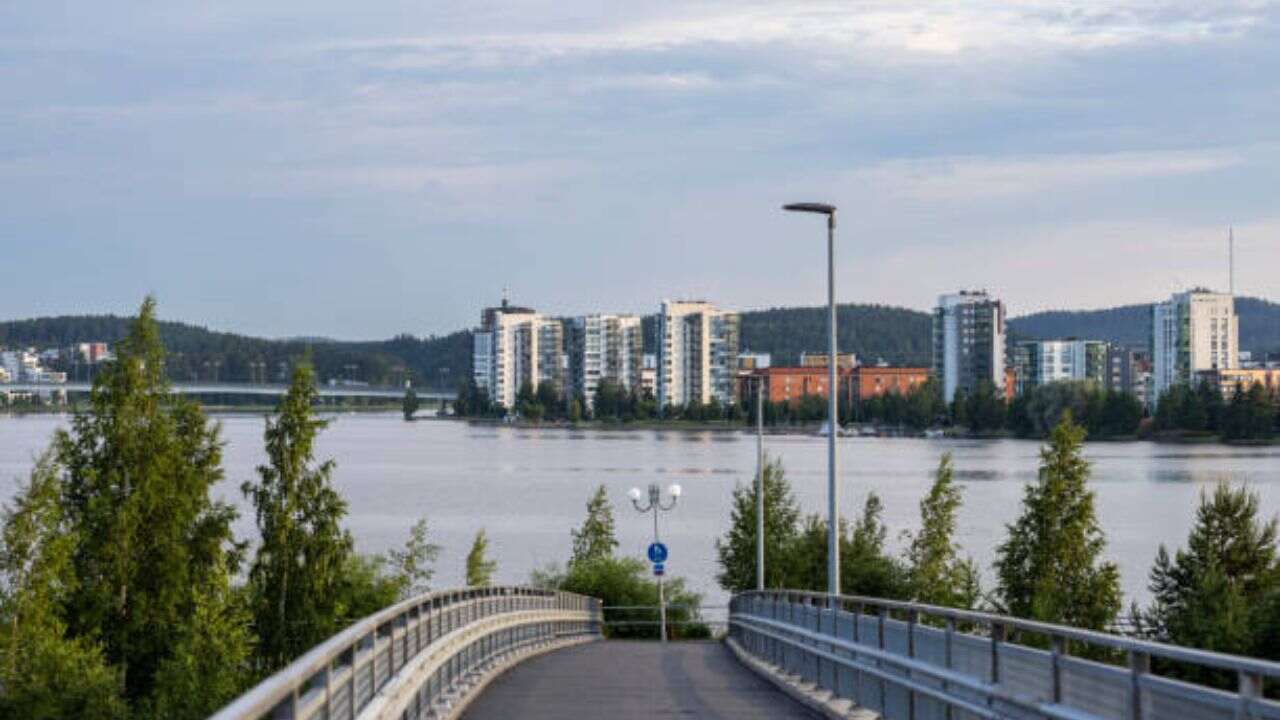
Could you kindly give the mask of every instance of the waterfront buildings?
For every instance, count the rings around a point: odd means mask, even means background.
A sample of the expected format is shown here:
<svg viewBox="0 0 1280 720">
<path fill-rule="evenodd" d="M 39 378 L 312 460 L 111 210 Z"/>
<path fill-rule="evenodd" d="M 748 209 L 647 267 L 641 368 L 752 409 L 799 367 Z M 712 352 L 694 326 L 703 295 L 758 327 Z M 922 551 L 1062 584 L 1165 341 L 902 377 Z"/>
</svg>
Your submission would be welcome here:
<svg viewBox="0 0 1280 720">
<path fill-rule="evenodd" d="M 739 331 L 739 317 L 737 313 L 720 309 L 707 301 L 677 301 L 663 300 L 658 318 L 656 396 L 659 408 L 687 405 L 692 402 L 707 404 L 713 401 L 725 405 L 735 403 Z"/>
<path fill-rule="evenodd" d="M 739 393 L 741 397 L 754 400 L 756 386 L 762 386 L 765 399 L 773 403 L 785 403 L 796 406 L 805 395 L 824 399 L 828 397 L 828 372 L 824 366 L 763 367 L 739 376 Z M 838 384 L 842 399 L 849 403 L 891 393 L 906 395 L 917 386 L 928 381 L 929 368 L 917 367 L 862 366 L 847 368 L 838 366 Z"/>
<path fill-rule="evenodd" d="M 1006 394 L 1013 391 L 1008 387 L 1005 361 L 1006 327 L 1005 307 L 1001 301 L 991 297 L 984 291 L 962 291 L 956 294 L 941 295 L 933 314 L 933 372 L 941 384 L 944 401 L 951 402 L 960 390 L 970 394 L 983 381 L 989 382 L 999 393 Z"/>
<path fill-rule="evenodd" d="M 542 315 L 529 308 L 512 306 L 504 299 L 501 306 L 486 308 L 482 315 L 482 326 L 473 336 L 473 378 L 477 387 L 485 391 L 493 402 L 512 408 L 521 387 L 527 385 L 534 391 L 541 382 L 562 383 L 564 374 L 563 325 L 559 320 Z"/>
<path fill-rule="evenodd" d="M 1233 369 L 1238 367 L 1238 320 L 1235 314 L 1233 295 L 1226 293 L 1216 293 L 1202 288 L 1172 295 L 1168 301 L 1152 305 L 1152 331 L 1151 340 L 1152 382 L 1149 403 L 1154 405 L 1169 387 L 1181 383 L 1192 384 L 1199 371 Z"/>
<path fill-rule="evenodd" d="M 1042 385 L 1059 381 L 1094 381 L 1101 387 L 1107 386 L 1108 366 L 1108 343 L 1095 340 L 1064 339 L 1060 340 L 1044 340 L 1022 341 L 1015 344 L 1013 354 L 1017 387 L 1016 392 L 1021 393 Z"/>
<path fill-rule="evenodd" d="M 644 357 L 641 317 L 632 315 L 612 315 L 597 314 L 573 318 L 566 322 L 566 349 L 568 360 L 568 389 L 584 397 L 588 408 L 593 408 L 596 391 L 601 381 L 608 380 L 628 390 L 641 387 Z"/>
<path fill-rule="evenodd" d="M 1271 397 L 1276 397 L 1280 390 L 1280 369 L 1274 368 L 1223 368 L 1196 372 L 1196 383 L 1207 382 L 1220 388 L 1224 400 L 1230 401 L 1237 387 L 1247 391 L 1254 384 L 1262 385 Z"/>
<path fill-rule="evenodd" d="M 743 351 L 738 354 L 738 367 L 739 371 L 750 371 L 770 367 L 772 364 L 772 357 L 770 353 L 764 353 L 747 351 Z"/>
</svg>

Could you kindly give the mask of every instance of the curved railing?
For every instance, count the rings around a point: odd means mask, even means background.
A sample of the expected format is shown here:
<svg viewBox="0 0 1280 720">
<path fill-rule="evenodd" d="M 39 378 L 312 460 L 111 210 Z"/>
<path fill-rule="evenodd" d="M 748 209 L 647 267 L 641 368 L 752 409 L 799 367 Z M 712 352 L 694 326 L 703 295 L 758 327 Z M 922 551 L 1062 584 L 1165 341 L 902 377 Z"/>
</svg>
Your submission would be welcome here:
<svg viewBox="0 0 1280 720">
<path fill-rule="evenodd" d="M 790 591 L 766 591 L 738 594 L 730 601 L 730 644 L 751 666 L 823 702 L 844 699 L 890 720 L 993 718 L 1027 718 L 1063 720 L 1184 718 L 1190 720 L 1280 719 L 1280 702 L 1266 699 L 1263 692 L 1280 686 L 1280 663 L 1198 650 L 994 614 L 871 598 Z M 1232 680 L 1233 690 L 1224 690 L 1168 676 L 1172 667 L 1183 676 Z"/>
<path fill-rule="evenodd" d="M 599 600 L 574 594 L 522 587 L 486 587 L 432 592 L 398 603 L 359 621 L 314 648 L 213 715 L 214 720 L 258 720 L 262 718 L 353 720 L 360 718 L 393 718 L 452 717 L 496 673 L 533 653 L 599 638 L 601 614 Z"/>
</svg>

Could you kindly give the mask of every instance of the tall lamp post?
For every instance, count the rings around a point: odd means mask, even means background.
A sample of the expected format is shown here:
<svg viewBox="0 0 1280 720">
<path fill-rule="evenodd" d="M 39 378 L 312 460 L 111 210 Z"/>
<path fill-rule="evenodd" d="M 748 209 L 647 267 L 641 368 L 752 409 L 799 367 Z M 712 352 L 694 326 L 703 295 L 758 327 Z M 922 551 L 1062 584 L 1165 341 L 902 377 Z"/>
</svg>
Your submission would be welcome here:
<svg viewBox="0 0 1280 720">
<path fill-rule="evenodd" d="M 765 587 L 765 552 L 764 521 L 765 507 L 763 431 L 763 409 L 764 377 L 758 377 L 756 384 L 757 455 L 756 504 L 756 585 L 757 591 L 763 591 Z"/>
<path fill-rule="evenodd" d="M 836 438 L 839 426 L 838 419 L 837 348 L 836 311 L 834 287 L 834 232 L 836 221 L 836 208 L 832 205 L 820 203 L 791 203 L 782 208 L 787 211 L 823 214 L 827 217 L 828 239 L 828 262 L 827 266 L 828 286 L 829 341 L 828 424 L 828 592 L 833 595 L 840 593 L 839 528 Z"/>
<path fill-rule="evenodd" d="M 680 485 L 676 484 L 669 485 L 670 500 L 669 504 L 662 502 L 660 486 L 656 483 L 650 483 L 647 489 L 648 501 L 643 507 L 640 503 L 643 494 L 639 488 L 632 488 L 629 493 L 631 501 L 636 510 L 643 514 L 653 512 L 653 541 L 656 545 L 660 540 L 658 517 L 660 512 L 673 510 L 682 492 Z M 663 577 L 660 573 L 656 576 L 659 598 L 660 622 L 660 638 L 663 643 L 667 642 L 666 617 L 666 612 Z"/>
</svg>

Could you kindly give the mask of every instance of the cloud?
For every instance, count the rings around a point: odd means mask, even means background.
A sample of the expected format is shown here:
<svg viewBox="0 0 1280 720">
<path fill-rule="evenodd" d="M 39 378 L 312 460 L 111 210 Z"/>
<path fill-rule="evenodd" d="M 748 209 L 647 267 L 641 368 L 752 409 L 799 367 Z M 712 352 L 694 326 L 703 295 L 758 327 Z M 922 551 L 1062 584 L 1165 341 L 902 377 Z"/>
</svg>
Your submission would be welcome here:
<svg viewBox="0 0 1280 720">
<path fill-rule="evenodd" d="M 845 182 L 859 186 L 873 186 L 881 193 L 895 198 L 928 203 L 968 203 L 1077 190 L 1104 183 L 1126 182 L 1144 179 L 1163 179 L 1218 171 L 1242 164 L 1244 160 L 1243 149 L 1221 149 L 1041 155 L 1037 156 L 950 156 L 885 161 L 851 174 Z"/>
</svg>

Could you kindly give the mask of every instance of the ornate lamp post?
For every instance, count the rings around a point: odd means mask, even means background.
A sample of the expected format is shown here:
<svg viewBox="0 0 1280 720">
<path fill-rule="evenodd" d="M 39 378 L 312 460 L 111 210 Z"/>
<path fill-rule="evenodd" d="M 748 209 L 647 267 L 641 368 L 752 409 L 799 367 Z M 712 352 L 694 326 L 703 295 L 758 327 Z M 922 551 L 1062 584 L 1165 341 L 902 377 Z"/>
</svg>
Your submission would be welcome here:
<svg viewBox="0 0 1280 720">
<path fill-rule="evenodd" d="M 660 513 L 673 510 L 682 492 L 681 486 L 677 484 L 670 485 L 668 491 L 670 498 L 670 503 L 663 503 L 661 489 L 658 483 L 650 483 L 647 490 L 648 494 L 647 504 L 641 506 L 642 491 L 638 488 L 632 488 L 629 493 L 631 501 L 636 510 L 642 514 L 652 512 L 653 516 L 653 543 L 657 544 L 660 540 L 658 517 Z M 664 644 L 667 640 L 665 598 L 662 573 L 656 575 L 659 598 L 660 622 L 660 639 Z"/>
</svg>

